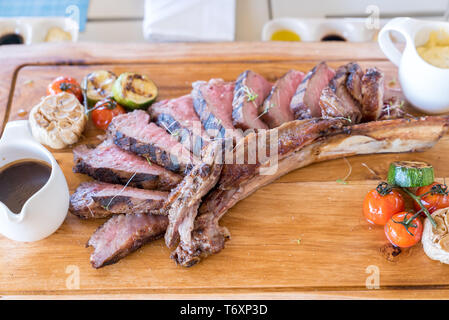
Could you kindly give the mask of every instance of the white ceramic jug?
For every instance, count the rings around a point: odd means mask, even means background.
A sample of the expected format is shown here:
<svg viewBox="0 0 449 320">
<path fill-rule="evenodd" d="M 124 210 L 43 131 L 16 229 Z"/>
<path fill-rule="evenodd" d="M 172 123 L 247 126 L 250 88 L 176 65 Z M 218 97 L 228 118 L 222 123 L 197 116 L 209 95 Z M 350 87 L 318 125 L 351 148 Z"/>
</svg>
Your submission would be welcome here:
<svg viewBox="0 0 449 320">
<path fill-rule="evenodd" d="M 19 214 L 12 213 L 7 206 L 0 202 L 0 233 L 5 236 L 13 240 L 20 241 L 36 241 L 44 238 L 50 235 L 58 229 L 65 219 L 67 214 L 69 203 L 69 192 L 67 183 L 60 167 L 50 152 L 33 138 L 27 120 L 7 122 L 2 138 L 0 140 L 0 167 L 21 159 L 34 159 L 46 162 L 51 166 L 51 174 L 46 184 L 25 202 L 21 211 Z"/>
<path fill-rule="evenodd" d="M 432 114 L 436 114 L 449 111 L 449 69 L 438 68 L 430 64 L 421 58 L 415 47 L 425 44 L 429 38 L 430 32 L 435 31 L 444 30 L 449 34 L 449 23 L 441 21 L 426 21 L 402 17 L 393 19 L 384 26 L 380 32 L 378 38 L 378 42 L 382 51 L 395 65 L 399 67 L 399 80 L 404 94 L 408 101 L 421 111 Z M 391 31 L 399 32 L 405 39 L 405 50 L 401 53 L 391 40 L 390 35 Z"/>
</svg>

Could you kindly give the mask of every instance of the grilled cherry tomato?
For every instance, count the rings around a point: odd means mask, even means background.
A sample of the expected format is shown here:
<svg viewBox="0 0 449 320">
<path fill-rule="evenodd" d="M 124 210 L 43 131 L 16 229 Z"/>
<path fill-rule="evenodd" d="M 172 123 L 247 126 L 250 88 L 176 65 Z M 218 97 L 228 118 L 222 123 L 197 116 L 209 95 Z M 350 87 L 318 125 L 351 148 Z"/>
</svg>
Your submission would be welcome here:
<svg viewBox="0 0 449 320">
<path fill-rule="evenodd" d="M 431 214 L 436 210 L 444 208 L 449 207 L 449 196 L 447 193 L 447 186 L 435 182 L 430 185 L 423 187 L 418 188 L 416 192 L 416 196 L 420 196 L 425 195 L 421 199 L 422 204 L 426 207 Z M 415 200 L 414 207 L 416 211 L 419 211 L 421 208 Z"/>
<path fill-rule="evenodd" d="M 422 222 L 419 217 L 415 217 L 412 221 L 408 222 L 409 218 L 413 218 L 413 214 L 408 212 L 402 212 L 392 216 L 390 220 L 386 223 L 384 229 L 387 239 L 394 245 L 398 247 L 405 248 L 413 246 L 421 240 L 423 230 L 423 226 Z"/>
<path fill-rule="evenodd" d="M 98 129 L 106 130 L 109 124 L 115 116 L 121 114 L 126 113 L 125 109 L 115 101 L 111 98 L 106 98 L 97 102 L 93 109 L 91 116 L 94 124 Z"/>
<path fill-rule="evenodd" d="M 47 95 L 54 95 L 64 91 L 70 93 L 71 93 L 76 96 L 80 103 L 83 103 L 83 96 L 81 87 L 79 83 L 74 79 L 70 77 L 66 77 L 60 76 L 62 77 L 58 77 L 51 82 L 47 88 Z"/>
<path fill-rule="evenodd" d="M 380 183 L 377 188 L 370 191 L 366 196 L 364 200 L 363 208 L 363 212 L 365 217 L 369 223 L 380 225 L 385 225 L 390 218 L 395 214 L 404 211 L 405 205 L 404 200 L 402 196 L 398 191 L 394 190 L 386 183 Z"/>
</svg>

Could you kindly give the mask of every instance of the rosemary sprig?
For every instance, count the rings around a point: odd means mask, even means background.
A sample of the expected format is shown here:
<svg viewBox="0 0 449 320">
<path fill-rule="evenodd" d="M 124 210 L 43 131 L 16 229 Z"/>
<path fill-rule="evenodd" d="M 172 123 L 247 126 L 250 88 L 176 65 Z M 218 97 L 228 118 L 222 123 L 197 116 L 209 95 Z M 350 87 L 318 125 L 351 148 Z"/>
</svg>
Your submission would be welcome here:
<svg viewBox="0 0 449 320">
<path fill-rule="evenodd" d="M 257 99 L 258 95 L 251 89 L 245 85 L 244 87 L 243 85 L 243 89 L 246 95 L 247 99 L 248 102 L 255 101 Z"/>
</svg>

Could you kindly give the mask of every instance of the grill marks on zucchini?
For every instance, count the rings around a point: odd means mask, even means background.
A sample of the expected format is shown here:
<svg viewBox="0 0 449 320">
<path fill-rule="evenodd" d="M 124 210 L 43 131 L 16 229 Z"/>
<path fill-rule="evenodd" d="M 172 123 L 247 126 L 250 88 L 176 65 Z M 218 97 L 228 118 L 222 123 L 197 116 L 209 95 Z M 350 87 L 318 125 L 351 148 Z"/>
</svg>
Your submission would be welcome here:
<svg viewBox="0 0 449 320">
<path fill-rule="evenodd" d="M 157 88 L 153 81 L 148 78 L 147 76 L 134 73 L 122 73 L 115 82 L 112 91 L 115 100 L 120 104 L 131 109 L 143 108 L 149 106 L 156 99 L 158 92 Z"/>
<path fill-rule="evenodd" d="M 85 77 L 82 83 L 82 88 L 86 94 L 89 106 L 93 106 L 99 101 L 107 97 L 112 97 L 112 88 L 117 78 L 117 77 L 113 72 L 105 70 L 99 70 L 90 73 Z"/>
<path fill-rule="evenodd" d="M 388 183 L 392 185 L 403 187 L 420 187 L 430 185 L 434 180 L 434 170 L 432 166 L 424 162 L 412 161 L 398 161 L 390 164 L 388 175 Z"/>
</svg>

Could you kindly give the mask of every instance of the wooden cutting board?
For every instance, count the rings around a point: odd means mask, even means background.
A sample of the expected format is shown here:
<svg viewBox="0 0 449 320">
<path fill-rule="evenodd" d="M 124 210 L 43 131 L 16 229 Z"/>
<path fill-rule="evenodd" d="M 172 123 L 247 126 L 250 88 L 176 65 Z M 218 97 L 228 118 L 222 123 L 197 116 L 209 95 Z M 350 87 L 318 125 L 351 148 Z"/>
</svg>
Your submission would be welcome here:
<svg viewBox="0 0 449 320">
<path fill-rule="evenodd" d="M 395 256 L 385 254 L 386 241 L 382 228 L 370 226 L 362 216 L 362 202 L 367 191 L 376 186 L 378 181 L 385 178 L 389 163 L 394 160 L 409 159 L 428 161 L 434 165 L 438 179 L 449 177 L 449 167 L 446 159 L 449 155 L 449 138 L 444 136 L 433 149 L 422 153 L 356 156 L 348 158 L 349 164 L 343 159 L 316 164 L 292 172 L 240 202 L 226 214 L 221 223 L 230 230 L 232 237 L 222 252 L 189 269 L 176 266 L 169 258 L 170 252 L 161 239 L 145 246 L 116 264 L 97 270 L 90 267 L 89 258 L 92 248 L 84 248 L 88 238 L 103 221 L 82 221 L 70 214 L 60 229 L 47 239 L 33 243 L 18 243 L 0 236 L 0 297 L 137 298 L 440 298 L 449 298 L 449 266 L 427 259 L 420 244 Z M 80 80 L 89 72 L 96 69 L 108 69 L 118 74 L 125 71 L 145 73 L 155 81 L 160 89 L 160 99 L 175 97 L 189 92 L 191 82 L 216 77 L 233 80 L 245 69 L 252 69 L 273 81 L 291 68 L 307 72 L 319 61 L 326 60 L 331 66 L 336 67 L 349 61 L 358 61 L 363 67 L 376 66 L 383 70 L 393 86 L 397 70 L 382 54 L 375 44 L 320 43 L 316 44 L 266 43 L 184 44 L 111 44 L 82 43 L 68 45 L 0 46 L 0 128 L 8 121 L 27 118 L 27 113 L 45 94 L 46 85 L 54 78 L 63 74 Z M 72 173 L 72 154 L 69 148 L 52 152 L 62 168 L 72 191 L 88 177 Z M 89 125 L 83 143 L 96 141 L 100 132 Z M 351 173 L 345 186 L 336 182 L 347 175 L 351 167 Z M 371 279 L 379 278 L 379 288 Z"/>
</svg>

